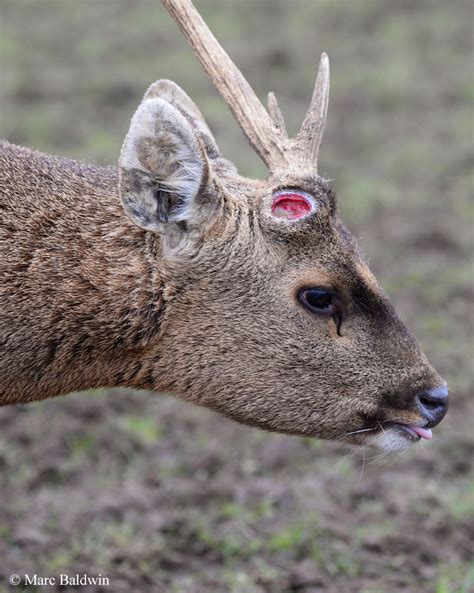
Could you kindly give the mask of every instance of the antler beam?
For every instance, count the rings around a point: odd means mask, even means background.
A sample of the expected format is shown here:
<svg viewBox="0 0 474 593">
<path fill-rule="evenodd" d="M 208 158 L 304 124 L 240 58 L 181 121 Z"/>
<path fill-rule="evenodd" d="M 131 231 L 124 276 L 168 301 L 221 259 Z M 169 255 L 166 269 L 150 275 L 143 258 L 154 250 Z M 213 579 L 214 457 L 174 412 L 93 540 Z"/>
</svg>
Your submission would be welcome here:
<svg viewBox="0 0 474 593">
<path fill-rule="evenodd" d="M 164 5 L 170 14 L 174 18 L 214 85 L 221 94 L 229 106 L 252 146 L 269 168 L 285 164 L 284 137 L 275 127 L 269 115 L 240 71 L 223 49 L 193 5 L 190 0 L 163 0 Z"/>
<path fill-rule="evenodd" d="M 177 23 L 216 88 L 229 106 L 251 145 L 271 172 L 292 167 L 310 167 L 315 169 L 323 132 L 327 109 L 329 82 L 329 63 L 326 54 L 322 55 L 319 69 L 311 104 L 300 131 L 295 139 L 288 139 L 283 117 L 273 94 L 269 98 L 269 114 L 260 101 L 244 77 L 214 36 L 190 0 L 162 0 L 164 6 Z"/>
</svg>

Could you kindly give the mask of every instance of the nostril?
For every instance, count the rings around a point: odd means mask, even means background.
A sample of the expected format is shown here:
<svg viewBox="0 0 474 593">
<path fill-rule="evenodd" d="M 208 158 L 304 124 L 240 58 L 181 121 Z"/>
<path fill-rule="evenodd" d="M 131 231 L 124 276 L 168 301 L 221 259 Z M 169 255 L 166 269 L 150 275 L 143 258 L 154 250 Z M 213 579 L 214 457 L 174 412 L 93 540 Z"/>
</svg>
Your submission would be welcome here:
<svg viewBox="0 0 474 593">
<path fill-rule="evenodd" d="M 442 386 L 434 388 L 427 389 L 417 395 L 416 398 L 420 411 L 426 419 L 428 421 L 427 426 L 432 427 L 439 423 L 446 414 L 448 407 L 448 390 L 446 386 Z"/>
<path fill-rule="evenodd" d="M 434 399 L 431 397 L 427 395 L 420 395 L 419 397 L 419 401 L 422 405 L 424 407 L 433 410 L 433 409 L 437 409 L 440 405 L 440 401 L 438 399 Z"/>
</svg>

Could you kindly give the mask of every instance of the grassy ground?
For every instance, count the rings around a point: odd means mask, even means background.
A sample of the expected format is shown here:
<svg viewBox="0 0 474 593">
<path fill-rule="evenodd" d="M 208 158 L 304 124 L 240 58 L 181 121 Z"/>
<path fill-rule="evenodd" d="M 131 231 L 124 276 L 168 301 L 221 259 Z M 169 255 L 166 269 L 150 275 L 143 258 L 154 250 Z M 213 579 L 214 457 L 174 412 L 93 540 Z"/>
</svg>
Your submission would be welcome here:
<svg viewBox="0 0 474 593">
<path fill-rule="evenodd" d="M 320 169 L 334 180 L 345 219 L 361 238 L 373 269 L 436 366 L 451 384 L 453 405 L 432 441 L 400 458 L 363 464 L 362 455 L 345 456 L 339 447 L 317 441 L 267 434 L 237 425 L 163 395 L 114 390 L 72 395 L 64 399 L 0 410 L 0 591 L 8 591 L 8 574 L 100 573 L 110 578 L 111 587 L 82 587 L 82 591 L 185 593 L 223 592 L 236 593 L 467 593 L 474 589 L 473 514 L 472 354 L 473 236 L 473 128 L 472 9 L 468 0 L 370 0 L 350 2 L 322 0 L 255 0 L 216 2 L 198 0 L 197 5 L 262 97 L 269 89 L 278 92 L 291 131 L 300 123 L 309 100 L 319 51 L 327 50 L 332 60 L 332 98 Z M 0 136 L 46 151 L 109 164 L 115 162 L 132 113 L 148 84 L 166 76 L 181 84 L 201 106 L 225 154 L 233 158 L 244 174 L 259 175 L 263 170 L 158 0 L 0 1 L 1 112 Z M 28 591 L 55 591 L 57 587 L 28 587 Z"/>
</svg>

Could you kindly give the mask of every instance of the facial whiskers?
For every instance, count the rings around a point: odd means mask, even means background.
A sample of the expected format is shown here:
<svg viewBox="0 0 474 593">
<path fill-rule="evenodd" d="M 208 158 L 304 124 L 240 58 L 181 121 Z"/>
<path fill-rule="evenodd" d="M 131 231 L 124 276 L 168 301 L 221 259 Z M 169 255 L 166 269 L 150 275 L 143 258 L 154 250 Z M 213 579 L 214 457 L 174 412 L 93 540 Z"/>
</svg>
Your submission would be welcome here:
<svg viewBox="0 0 474 593">
<path fill-rule="evenodd" d="M 362 478 L 366 464 L 366 449 L 367 448 L 363 447 L 363 459 L 361 468 L 358 481 L 357 484 L 359 485 L 362 479 Z"/>
<path fill-rule="evenodd" d="M 345 433 L 347 434 L 345 435 L 351 435 L 365 432 L 377 430 L 378 427 L 373 427 L 371 428 L 361 429 Z"/>
</svg>

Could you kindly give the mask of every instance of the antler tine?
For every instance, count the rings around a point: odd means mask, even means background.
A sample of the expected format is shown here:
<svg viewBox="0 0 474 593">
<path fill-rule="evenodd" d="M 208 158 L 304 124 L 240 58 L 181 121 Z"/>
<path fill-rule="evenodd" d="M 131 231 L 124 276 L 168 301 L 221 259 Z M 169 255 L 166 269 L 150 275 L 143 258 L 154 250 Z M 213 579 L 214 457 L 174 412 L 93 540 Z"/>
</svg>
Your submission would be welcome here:
<svg viewBox="0 0 474 593">
<path fill-rule="evenodd" d="M 320 59 L 318 71 L 310 106 L 301 127 L 296 139 L 297 149 L 301 156 L 306 162 L 314 167 L 317 167 L 318 156 L 324 130 L 327 114 L 329 95 L 329 60 L 327 54 L 323 53 Z"/>
<path fill-rule="evenodd" d="M 271 117 L 276 128 L 281 131 L 284 136 L 288 139 L 288 135 L 283 115 L 280 109 L 274 92 L 269 92 L 267 98 L 268 111 Z"/>
<path fill-rule="evenodd" d="M 195 8 L 190 0 L 162 0 L 164 6 L 177 23 L 213 83 L 229 106 L 251 145 L 271 171 L 283 167 L 288 163 L 288 141 L 280 130 L 274 124 L 271 118 L 242 74 L 221 46 Z"/>
</svg>

